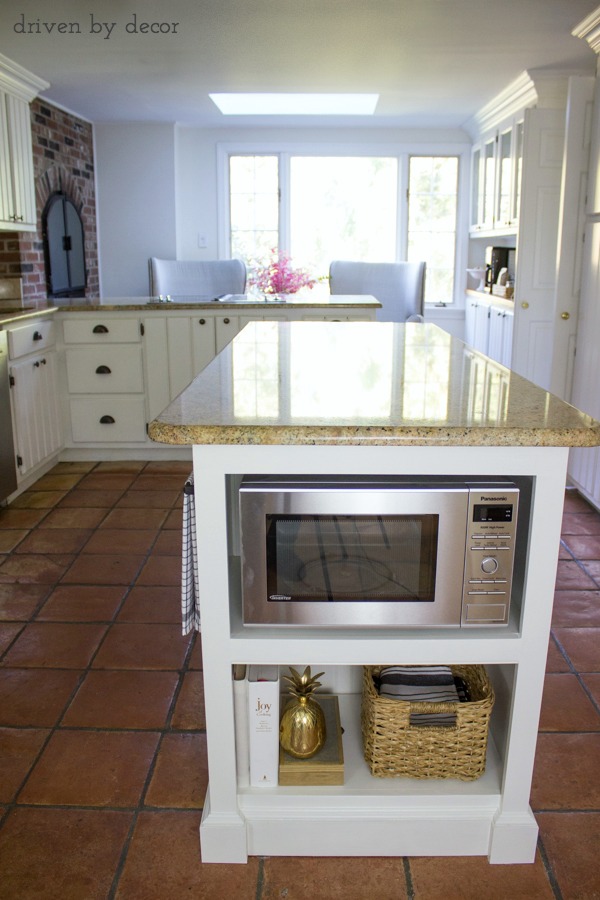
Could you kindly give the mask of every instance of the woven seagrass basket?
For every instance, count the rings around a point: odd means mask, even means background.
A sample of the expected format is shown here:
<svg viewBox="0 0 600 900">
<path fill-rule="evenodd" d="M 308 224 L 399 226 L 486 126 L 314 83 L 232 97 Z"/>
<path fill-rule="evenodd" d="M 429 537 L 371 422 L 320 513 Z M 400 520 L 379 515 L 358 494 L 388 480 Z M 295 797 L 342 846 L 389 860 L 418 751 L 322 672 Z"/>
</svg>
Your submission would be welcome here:
<svg viewBox="0 0 600 900">
<path fill-rule="evenodd" d="M 363 666 L 363 685 L 361 718 L 364 756 L 372 775 L 379 777 L 450 778 L 473 780 L 481 776 L 485 770 L 489 720 L 494 702 L 493 689 L 484 667 L 476 665 L 464 666 L 454 664 L 451 668 L 453 675 L 461 677 L 467 685 L 471 699 L 463 703 L 441 702 L 436 703 L 404 701 L 379 696 L 374 680 L 383 667 Z M 449 713 L 456 713 L 456 724 L 452 726 L 410 724 L 410 713 Z"/>
</svg>

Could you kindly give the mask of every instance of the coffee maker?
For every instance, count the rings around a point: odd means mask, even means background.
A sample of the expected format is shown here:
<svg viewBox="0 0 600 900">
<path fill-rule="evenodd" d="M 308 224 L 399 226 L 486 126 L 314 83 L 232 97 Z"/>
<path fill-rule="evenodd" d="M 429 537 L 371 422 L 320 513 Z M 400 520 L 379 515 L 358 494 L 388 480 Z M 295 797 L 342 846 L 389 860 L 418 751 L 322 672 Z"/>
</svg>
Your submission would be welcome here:
<svg viewBox="0 0 600 900">
<path fill-rule="evenodd" d="M 487 246 L 485 252 L 485 285 L 491 294 L 493 291 L 493 285 L 496 284 L 499 272 L 504 268 L 508 270 L 508 278 L 514 282 L 514 270 L 515 248 L 499 247 Z"/>
</svg>

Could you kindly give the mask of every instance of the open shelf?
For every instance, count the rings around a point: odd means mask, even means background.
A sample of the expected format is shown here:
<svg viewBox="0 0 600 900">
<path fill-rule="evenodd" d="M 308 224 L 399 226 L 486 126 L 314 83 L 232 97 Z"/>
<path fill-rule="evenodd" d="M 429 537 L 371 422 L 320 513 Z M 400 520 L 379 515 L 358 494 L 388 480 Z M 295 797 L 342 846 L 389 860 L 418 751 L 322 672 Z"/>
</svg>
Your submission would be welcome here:
<svg viewBox="0 0 600 900">
<path fill-rule="evenodd" d="M 472 781 L 453 779 L 382 778 L 372 776 L 364 759 L 360 724 L 361 696 L 357 694 L 338 694 L 344 753 L 344 784 L 319 787 L 306 785 L 281 787 L 252 788 L 238 779 L 238 792 L 240 807 L 245 813 L 262 805 L 271 806 L 275 797 L 280 797 L 288 809 L 295 798 L 300 798 L 302 807 L 308 795 L 317 802 L 320 797 L 328 806 L 335 806 L 337 801 L 344 808 L 348 798 L 353 798 L 353 806 L 394 808 L 399 805 L 404 805 L 407 798 L 423 800 L 427 798 L 435 799 L 436 804 L 447 802 L 454 806 L 457 799 L 483 807 L 497 804 L 501 789 L 502 765 L 494 742 L 490 735 L 485 772 L 481 777 Z"/>
</svg>

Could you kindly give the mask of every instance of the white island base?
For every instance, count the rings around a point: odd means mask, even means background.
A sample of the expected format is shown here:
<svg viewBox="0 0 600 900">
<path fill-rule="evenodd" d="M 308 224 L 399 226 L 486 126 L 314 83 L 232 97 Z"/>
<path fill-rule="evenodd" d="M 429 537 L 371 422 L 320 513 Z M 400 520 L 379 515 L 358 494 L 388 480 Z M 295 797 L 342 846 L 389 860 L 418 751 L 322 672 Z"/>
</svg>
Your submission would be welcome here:
<svg viewBox="0 0 600 900">
<path fill-rule="evenodd" d="M 558 556 L 568 449 L 560 447 L 418 446 L 374 446 L 337 444 L 333 446 L 194 445 L 199 580 L 208 754 L 209 784 L 200 831 L 203 862 L 246 863 L 248 855 L 325 856 L 487 856 L 491 863 L 528 863 L 534 860 L 538 829 L 529 802 Z M 381 474 L 519 476 L 532 478 L 532 503 L 528 534 L 518 536 L 528 544 L 522 596 L 513 601 L 510 624 L 505 628 L 334 630 L 319 628 L 242 627 L 239 585 L 229 555 L 236 555 L 235 534 L 228 533 L 228 480 L 245 473 L 290 474 Z M 452 779 L 374 778 L 363 759 L 360 729 L 360 674 L 362 665 L 390 664 L 484 664 L 495 690 L 486 773 L 470 783 Z M 346 780 L 342 786 L 249 788 L 243 774 L 236 773 L 235 728 L 231 667 L 235 664 L 311 665 L 330 672 L 332 681 L 324 685 L 340 696 Z"/>
</svg>

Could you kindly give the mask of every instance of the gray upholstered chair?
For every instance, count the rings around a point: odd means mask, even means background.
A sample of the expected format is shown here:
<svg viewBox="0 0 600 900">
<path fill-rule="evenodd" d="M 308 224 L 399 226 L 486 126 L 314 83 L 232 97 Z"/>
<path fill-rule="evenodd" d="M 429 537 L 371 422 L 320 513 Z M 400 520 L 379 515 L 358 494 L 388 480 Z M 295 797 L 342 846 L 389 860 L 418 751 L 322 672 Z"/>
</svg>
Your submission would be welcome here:
<svg viewBox="0 0 600 900">
<path fill-rule="evenodd" d="M 193 297 L 200 299 L 213 299 L 226 294 L 243 294 L 246 286 L 246 267 L 242 260 L 236 259 L 203 261 L 167 260 L 152 257 L 149 261 L 150 296 Z"/>
<path fill-rule="evenodd" d="M 423 321 L 425 262 L 373 263 L 335 260 L 330 265 L 330 294 L 370 294 L 382 303 L 382 308 L 376 312 L 377 321 Z"/>
</svg>

